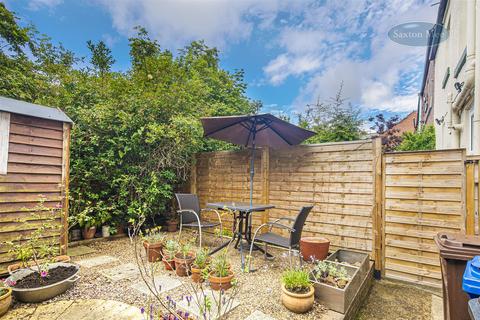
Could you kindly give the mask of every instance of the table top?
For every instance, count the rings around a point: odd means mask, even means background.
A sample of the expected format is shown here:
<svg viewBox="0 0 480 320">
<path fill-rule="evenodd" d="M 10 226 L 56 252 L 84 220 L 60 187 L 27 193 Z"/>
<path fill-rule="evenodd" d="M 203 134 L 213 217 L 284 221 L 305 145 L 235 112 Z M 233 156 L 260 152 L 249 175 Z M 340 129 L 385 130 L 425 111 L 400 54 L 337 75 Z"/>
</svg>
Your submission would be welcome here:
<svg viewBox="0 0 480 320">
<path fill-rule="evenodd" d="M 264 210 L 275 208 L 275 206 L 266 204 L 254 204 L 250 207 L 250 203 L 244 202 L 214 202 L 210 203 L 207 203 L 207 207 L 216 209 L 220 209 L 220 210 L 225 208 L 229 209 L 233 211 L 247 212 L 262 211 L 266 211 Z"/>
</svg>

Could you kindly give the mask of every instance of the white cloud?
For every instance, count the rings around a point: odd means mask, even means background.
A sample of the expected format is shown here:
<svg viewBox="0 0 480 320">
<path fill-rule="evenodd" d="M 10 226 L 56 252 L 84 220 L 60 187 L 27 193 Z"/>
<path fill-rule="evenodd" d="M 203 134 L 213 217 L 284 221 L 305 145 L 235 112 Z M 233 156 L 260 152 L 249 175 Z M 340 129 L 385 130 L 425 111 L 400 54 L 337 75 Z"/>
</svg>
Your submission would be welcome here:
<svg viewBox="0 0 480 320">
<path fill-rule="evenodd" d="M 54 7 L 61 4 L 64 1 L 62 0 L 30 0 L 28 7 L 31 10 L 38 10 L 43 7 L 53 8 Z"/>
<path fill-rule="evenodd" d="M 387 37 L 388 30 L 394 25 L 410 21 L 433 21 L 436 9 L 423 1 L 407 0 L 409 1 L 391 0 L 374 2 L 361 0 L 341 1 L 328 1 L 313 5 L 306 8 L 300 21 L 294 26 L 290 25 L 283 27 L 276 44 L 283 50 L 264 67 L 264 73 L 269 83 L 278 86 L 289 77 L 306 76 L 306 82 L 293 104 L 298 110 L 318 98 L 322 100 L 332 97 L 338 89 L 340 82 L 344 82 L 343 93 L 354 104 L 364 108 L 397 111 L 408 111 L 416 108 L 419 75 L 422 70 L 425 48 L 403 46 L 390 41 Z M 302 64 L 303 68 L 298 67 L 298 61 L 308 61 L 312 63 Z"/>
<path fill-rule="evenodd" d="M 114 27 L 120 32 L 127 35 L 131 35 L 134 27 L 138 25 L 144 26 L 154 38 L 158 39 L 162 46 L 172 49 L 176 49 L 194 40 L 204 39 L 208 45 L 223 47 L 228 43 L 232 43 L 243 40 L 248 39 L 256 23 L 263 28 L 268 28 L 272 25 L 278 11 L 282 5 L 279 0 L 271 0 L 261 1 L 249 0 L 237 1 L 215 0 L 204 1 L 172 0 L 159 1 L 155 0 L 120 0 L 116 1 L 104 0 L 96 0 L 106 8 L 112 17 Z"/>
</svg>

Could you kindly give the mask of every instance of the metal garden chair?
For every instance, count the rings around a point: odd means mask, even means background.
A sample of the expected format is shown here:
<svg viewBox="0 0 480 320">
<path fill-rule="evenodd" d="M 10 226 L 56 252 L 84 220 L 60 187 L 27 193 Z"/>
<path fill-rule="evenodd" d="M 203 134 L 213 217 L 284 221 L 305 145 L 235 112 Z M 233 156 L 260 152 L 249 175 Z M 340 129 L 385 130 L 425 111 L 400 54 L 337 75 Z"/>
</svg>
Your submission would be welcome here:
<svg viewBox="0 0 480 320">
<path fill-rule="evenodd" d="M 249 257 L 249 270 L 251 270 L 251 261 L 253 246 L 255 241 L 265 243 L 265 257 L 267 252 L 268 244 L 283 248 L 288 249 L 290 260 L 292 255 L 292 250 L 299 250 L 301 236 L 304 225 L 309 214 L 313 206 L 303 206 L 296 217 L 296 218 L 285 217 L 277 219 L 272 222 L 268 222 L 261 225 L 256 229 L 250 246 Z M 290 237 L 285 237 L 277 233 L 272 232 L 273 227 L 288 230 L 290 234 Z M 261 234 L 257 236 L 259 231 L 266 226 L 270 226 L 268 232 Z M 283 220 L 293 222 L 292 227 L 278 222 Z M 302 258 L 300 254 L 300 262 Z"/>
<path fill-rule="evenodd" d="M 179 239 L 182 231 L 182 227 L 198 228 L 199 232 L 199 242 L 200 248 L 202 245 L 202 228 L 212 228 L 220 225 L 220 230 L 223 230 L 222 225 L 221 217 L 218 211 L 214 209 L 207 208 L 201 209 L 198 197 L 196 194 L 177 193 L 175 195 L 178 202 L 179 210 L 177 211 L 180 218 L 180 222 Z M 212 211 L 216 213 L 218 218 L 219 222 L 214 222 L 202 221 L 201 214 L 204 211 Z"/>
</svg>

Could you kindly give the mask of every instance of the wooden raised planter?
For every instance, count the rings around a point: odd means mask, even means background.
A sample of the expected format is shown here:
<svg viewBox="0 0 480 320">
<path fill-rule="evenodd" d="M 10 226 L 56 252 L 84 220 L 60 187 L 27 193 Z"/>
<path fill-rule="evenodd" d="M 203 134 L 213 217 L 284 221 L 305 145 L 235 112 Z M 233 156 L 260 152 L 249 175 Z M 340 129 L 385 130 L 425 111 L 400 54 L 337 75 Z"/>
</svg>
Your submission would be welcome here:
<svg viewBox="0 0 480 320">
<path fill-rule="evenodd" d="M 355 266 L 359 268 L 359 272 L 363 274 L 368 273 L 369 265 L 369 255 L 364 253 L 347 250 L 343 249 L 339 249 L 327 257 L 325 261 L 331 261 L 336 262 L 340 264 L 345 265 Z"/>
<path fill-rule="evenodd" d="M 347 250 L 337 250 L 324 261 L 337 265 L 337 268 L 344 267 L 351 279 L 343 289 L 338 288 L 321 282 L 316 282 L 312 275 L 312 280 L 315 291 L 315 296 L 319 301 L 322 304 L 330 309 L 340 313 L 345 314 L 356 298 L 359 292 L 362 292 L 362 286 L 369 285 L 369 281 L 365 281 L 371 271 L 368 255 Z M 357 262 L 357 266 L 343 264 L 340 262 L 347 262 L 353 264 Z"/>
</svg>

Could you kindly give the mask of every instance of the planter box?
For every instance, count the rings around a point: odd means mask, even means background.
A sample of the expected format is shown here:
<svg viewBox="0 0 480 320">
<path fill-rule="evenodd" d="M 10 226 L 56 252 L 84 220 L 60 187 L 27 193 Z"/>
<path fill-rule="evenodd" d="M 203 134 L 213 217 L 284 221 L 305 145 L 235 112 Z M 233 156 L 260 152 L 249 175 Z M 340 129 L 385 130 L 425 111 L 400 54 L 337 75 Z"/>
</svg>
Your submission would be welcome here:
<svg viewBox="0 0 480 320">
<path fill-rule="evenodd" d="M 343 249 L 339 249 L 327 257 L 325 261 L 332 261 L 341 264 L 343 264 L 345 261 L 348 265 L 358 267 L 360 273 L 363 274 L 367 273 L 369 269 L 369 255 L 365 253 L 357 252 Z"/>
<path fill-rule="evenodd" d="M 315 291 L 315 296 L 319 301 L 322 304 L 330 309 L 344 314 L 353 300 L 362 282 L 362 278 L 358 268 L 339 264 L 339 263 L 328 261 L 329 263 L 334 264 L 338 267 L 344 267 L 351 279 L 343 289 L 337 288 L 321 282 L 317 282 L 312 275 L 311 277 Z"/>
</svg>

